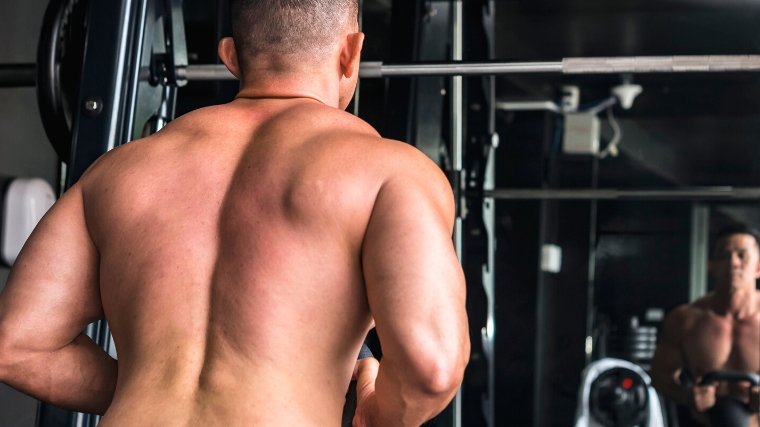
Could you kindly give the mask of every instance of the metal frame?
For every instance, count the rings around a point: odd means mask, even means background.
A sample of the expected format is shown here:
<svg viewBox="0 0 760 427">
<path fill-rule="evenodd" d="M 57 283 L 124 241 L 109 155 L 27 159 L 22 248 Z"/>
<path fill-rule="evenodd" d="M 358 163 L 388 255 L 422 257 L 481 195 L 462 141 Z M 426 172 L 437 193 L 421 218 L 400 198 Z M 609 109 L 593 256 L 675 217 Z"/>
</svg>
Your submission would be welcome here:
<svg viewBox="0 0 760 427">
<path fill-rule="evenodd" d="M 462 76 L 453 76 L 451 84 L 451 133 L 454 176 L 454 189 L 457 211 L 453 238 L 458 259 L 462 262 L 463 250 L 463 214 L 462 210 L 465 205 L 461 199 L 464 194 L 466 177 L 463 171 L 464 156 L 463 152 L 464 126 L 464 82 Z M 461 0 L 452 1 L 452 61 L 462 61 L 464 52 L 464 7 Z M 452 404 L 453 420 L 453 427 L 461 427 L 462 421 L 462 391 L 460 387 Z"/>
<path fill-rule="evenodd" d="M 760 188 L 707 187 L 701 188 L 638 190 L 592 189 L 502 189 L 485 191 L 485 196 L 497 199 L 512 200 L 665 200 L 669 201 L 686 200 L 700 200 L 704 201 L 719 200 L 760 200 Z"/>
<path fill-rule="evenodd" d="M 706 294 L 708 281 L 707 273 L 709 248 L 710 210 L 709 206 L 699 203 L 692 204 L 691 229 L 690 273 L 689 288 L 689 301 L 693 302 Z"/>
</svg>

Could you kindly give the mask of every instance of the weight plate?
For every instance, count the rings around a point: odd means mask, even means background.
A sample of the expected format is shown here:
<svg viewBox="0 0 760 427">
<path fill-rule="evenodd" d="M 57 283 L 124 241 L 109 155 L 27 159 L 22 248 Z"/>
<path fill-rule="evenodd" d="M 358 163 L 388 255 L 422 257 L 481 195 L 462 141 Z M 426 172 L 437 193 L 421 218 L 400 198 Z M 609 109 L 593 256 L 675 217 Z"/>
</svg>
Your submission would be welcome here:
<svg viewBox="0 0 760 427">
<path fill-rule="evenodd" d="M 54 149 L 62 161 L 66 162 L 70 161 L 72 136 L 72 122 L 77 109 L 86 35 L 86 22 L 87 4 L 86 0 L 51 0 L 45 14 L 37 52 L 37 98 L 44 129 Z"/>
</svg>

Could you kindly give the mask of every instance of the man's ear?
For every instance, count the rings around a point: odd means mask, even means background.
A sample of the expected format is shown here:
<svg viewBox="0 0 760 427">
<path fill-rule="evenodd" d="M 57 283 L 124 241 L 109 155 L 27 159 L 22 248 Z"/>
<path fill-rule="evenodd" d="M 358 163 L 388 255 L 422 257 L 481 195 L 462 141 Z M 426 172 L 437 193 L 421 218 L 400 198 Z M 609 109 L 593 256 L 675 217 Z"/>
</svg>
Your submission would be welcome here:
<svg viewBox="0 0 760 427">
<path fill-rule="evenodd" d="M 236 78 L 241 79 L 241 71 L 239 63 L 238 56 L 235 44 L 231 37 L 228 37 L 221 40 L 218 47 L 218 52 L 219 56 L 228 69 Z"/>
<path fill-rule="evenodd" d="M 348 79 L 352 78 L 359 72 L 361 56 L 361 50 L 362 50 L 365 37 L 364 33 L 358 32 L 347 35 L 340 54 L 340 63 L 343 76 Z"/>
</svg>

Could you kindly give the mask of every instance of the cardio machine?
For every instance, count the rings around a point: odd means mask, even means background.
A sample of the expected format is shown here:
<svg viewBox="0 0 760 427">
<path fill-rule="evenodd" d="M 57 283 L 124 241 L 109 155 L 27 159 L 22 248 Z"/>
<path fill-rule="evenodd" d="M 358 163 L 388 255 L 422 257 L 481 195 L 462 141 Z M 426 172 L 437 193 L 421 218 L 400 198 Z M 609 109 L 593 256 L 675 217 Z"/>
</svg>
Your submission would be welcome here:
<svg viewBox="0 0 760 427">
<path fill-rule="evenodd" d="M 625 360 L 610 358 L 604 358 L 590 364 L 583 372 L 574 427 L 666 427 L 658 394 L 652 386 L 650 377 L 640 366 Z"/>
</svg>

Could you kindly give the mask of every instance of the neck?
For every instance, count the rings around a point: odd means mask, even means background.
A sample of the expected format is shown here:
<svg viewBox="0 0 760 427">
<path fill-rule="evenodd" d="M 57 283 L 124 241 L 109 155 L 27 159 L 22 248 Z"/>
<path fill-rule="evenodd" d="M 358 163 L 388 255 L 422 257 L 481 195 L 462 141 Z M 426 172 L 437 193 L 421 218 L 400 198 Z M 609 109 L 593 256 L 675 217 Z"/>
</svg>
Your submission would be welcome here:
<svg viewBox="0 0 760 427">
<path fill-rule="evenodd" d="M 726 315 L 730 315 L 736 318 L 746 317 L 753 314 L 758 311 L 757 304 L 757 293 L 753 287 L 748 287 L 735 288 L 729 285 L 724 286 L 720 286 L 715 290 L 713 308 L 716 313 Z"/>
<path fill-rule="evenodd" d="M 299 72 L 273 72 L 269 70 L 253 69 L 246 72 L 243 77 L 240 91 L 236 98 L 257 99 L 311 99 L 335 108 L 339 108 L 339 83 L 329 78 L 327 73 L 313 72 L 309 73 Z"/>
</svg>

